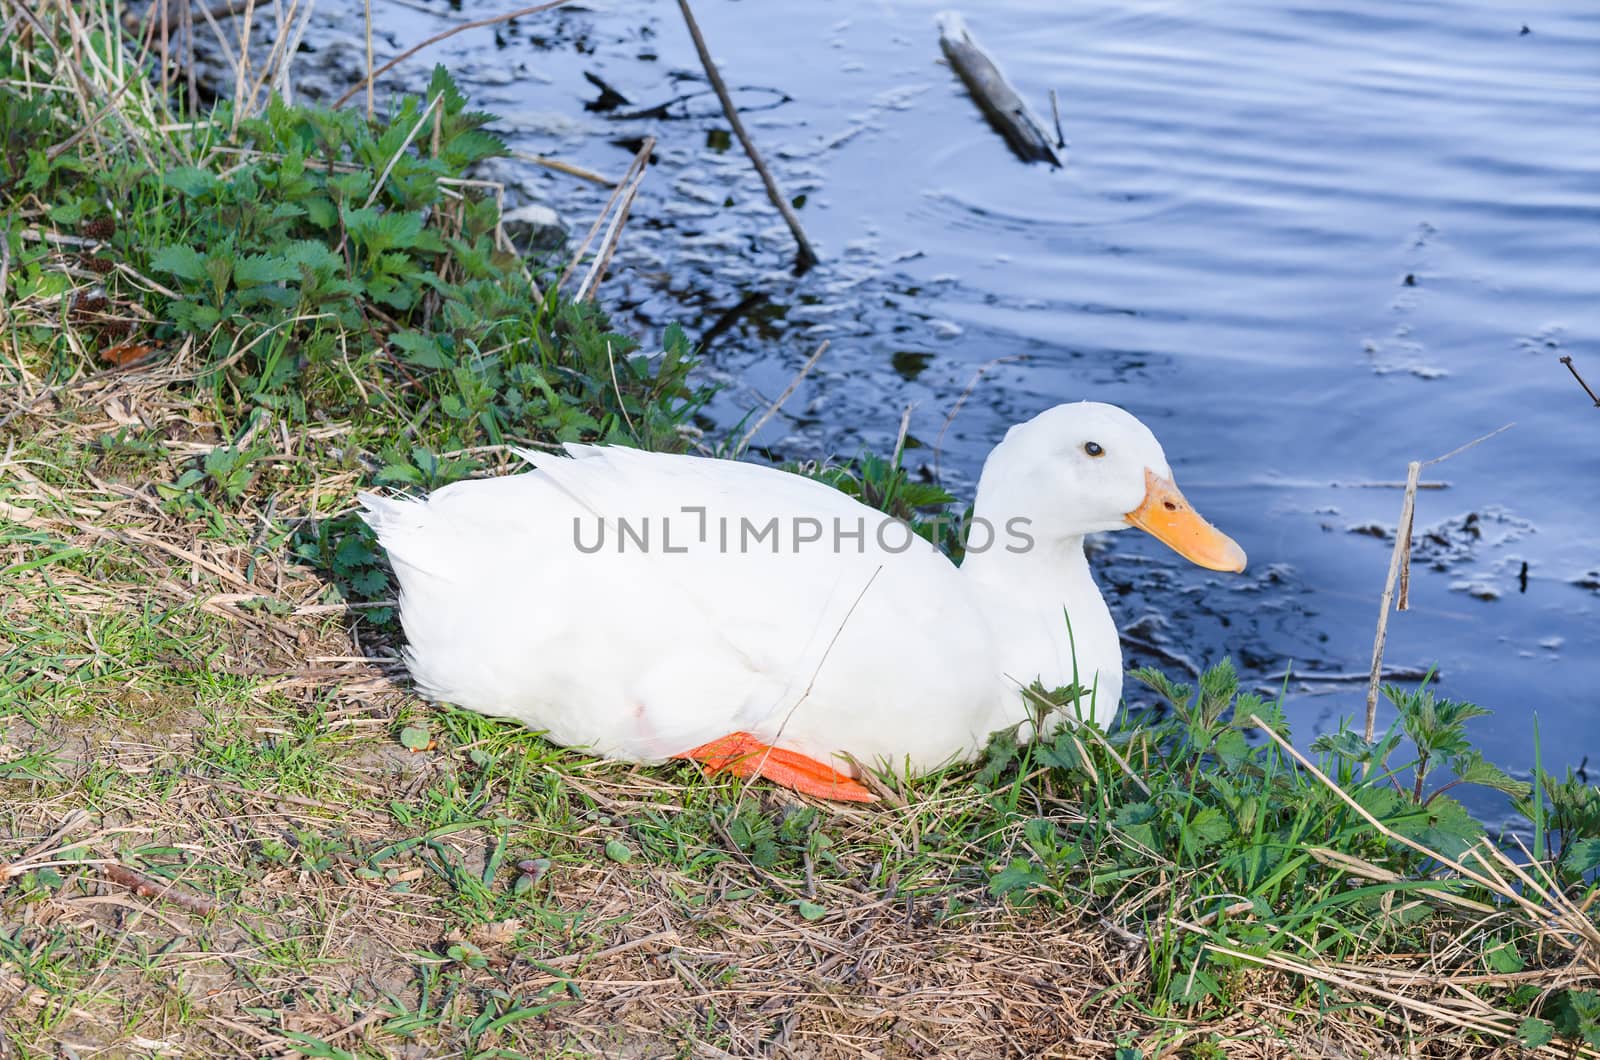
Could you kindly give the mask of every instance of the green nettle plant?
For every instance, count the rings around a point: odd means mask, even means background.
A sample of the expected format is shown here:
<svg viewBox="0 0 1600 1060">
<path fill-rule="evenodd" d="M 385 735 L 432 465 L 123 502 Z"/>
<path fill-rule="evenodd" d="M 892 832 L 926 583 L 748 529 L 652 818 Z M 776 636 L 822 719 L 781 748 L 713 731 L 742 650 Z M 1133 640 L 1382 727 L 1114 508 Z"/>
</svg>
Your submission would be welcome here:
<svg viewBox="0 0 1600 1060">
<path fill-rule="evenodd" d="M 272 102 L 260 116 L 238 121 L 236 138 L 222 142 L 233 121 L 226 102 L 176 153 L 196 161 L 159 168 L 124 160 L 96 174 L 71 150 L 47 158 L 24 134 L 52 117 L 39 103 L 6 97 L 0 187 L 48 202 L 51 223 L 95 234 L 101 273 L 120 261 L 157 280 L 157 290 L 116 288 L 111 297 L 144 301 L 139 317 L 157 322 L 133 339 L 162 355 L 191 350 L 224 443 L 191 459 L 176 476 L 155 486 L 169 512 L 212 521 L 273 472 L 271 433 L 242 444 L 263 412 L 289 427 L 345 423 L 356 446 L 346 456 L 374 485 L 431 489 L 481 470 L 481 447 L 564 441 L 618 442 L 656 449 L 682 449 L 683 431 L 712 393 L 690 381 L 694 351 L 680 327 L 666 328 L 659 352 L 646 356 L 637 341 L 611 330 L 603 312 L 543 288 L 500 231 L 498 201 L 465 179 L 469 166 L 506 150 L 440 67 L 423 95 L 402 97 L 387 118 L 370 124 L 362 113 Z M 301 558 L 331 572 L 342 593 L 358 601 L 390 595 L 388 579 L 363 526 L 346 518 L 300 529 L 293 545 Z M 122 431 L 101 440 L 106 455 L 127 461 L 159 454 L 160 446 L 141 434 Z M 15 271 L 19 296 L 56 293 L 62 278 L 24 257 Z"/>
<path fill-rule="evenodd" d="M 500 231 L 498 202 L 465 179 L 468 167 L 505 149 L 440 67 L 423 97 L 403 97 L 387 119 L 369 124 L 361 113 L 272 102 L 261 116 L 239 121 L 236 142 L 215 142 L 232 123 L 227 103 L 183 150 L 204 161 L 155 169 L 141 162 L 115 161 L 112 174 L 93 174 L 73 150 L 48 158 L 23 138 L 42 118 L 39 103 L 8 98 L 0 186 L 48 202 L 50 222 L 103 236 L 96 262 L 125 262 L 157 280 L 160 291 L 116 291 L 116 297 L 143 299 L 145 317 L 159 322 L 135 339 L 162 354 L 193 348 L 223 428 L 237 434 L 230 420 L 264 408 L 291 424 L 348 421 L 387 429 L 380 482 L 429 486 L 471 472 L 480 465 L 435 454 L 531 440 L 604 440 L 661 448 L 681 447 L 680 432 L 711 394 L 689 382 L 693 351 L 680 328 L 667 329 L 659 355 L 643 356 L 636 341 L 611 331 L 601 311 L 543 290 Z M 219 452 L 170 483 L 171 488 L 235 500 L 249 454 Z M 61 279 L 20 260 L 17 295 L 51 294 Z"/>
<path fill-rule="evenodd" d="M 1091 724 L 1062 725 L 1048 738 L 1019 746 L 1015 730 L 995 734 L 975 782 L 990 789 L 996 810 L 1021 820 L 1005 846 L 993 839 L 989 892 L 1020 904 L 1089 900 L 1119 914 L 1127 930 L 1148 946 L 1162 1004 L 1183 1008 L 1228 998 L 1249 962 L 1229 953 L 1332 958 L 1381 946 L 1421 945 L 1443 902 L 1466 902 L 1487 913 L 1495 907 L 1460 879 L 1434 875 L 1440 863 L 1374 828 L 1346 799 L 1391 831 L 1453 861 L 1489 838 L 1451 791 L 1470 784 L 1506 794 L 1534 819 L 1539 792 L 1486 762 L 1468 743 L 1466 723 L 1489 712 L 1474 705 L 1440 698 L 1430 689 L 1385 688 L 1398 719 L 1375 743 L 1344 731 L 1320 737 L 1311 745 L 1327 784 L 1260 731 L 1267 728 L 1287 742 L 1290 729 L 1279 704 L 1239 690 L 1234 667 L 1225 661 L 1202 674 L 1196 688 L 1148 668 L 1133 673 L 1165 701 L 1162 715 L 1133 717 L 1107 735 Z M 1600 846 L 1600 793 L 1572 778 L 1558 783 L 1536 774 L 1542 785 L 1549 850 L 1576 895 Z M 1585 991 L 1568 989 L 1542 999 L 1527 1031 L 1584 1040 L 1599 1032 Z M 1510 927 L 1486 937 L 1482 950 L 1486 971 L 1518 971 L 1539 954 L 1537 939 Z M 1049 793 L 1081 806 L 1078 815 L 1026 816 L 1029 778 Z M 1033 690 L 1041 716 L 1073 709 L 1078 689 Z M 1134 896 L 1148 885 L 1179 895 L 1148 903 Z M 1174 908 L 1187 911 L 1182 927 L 1170 920 Z"/>
</svg>

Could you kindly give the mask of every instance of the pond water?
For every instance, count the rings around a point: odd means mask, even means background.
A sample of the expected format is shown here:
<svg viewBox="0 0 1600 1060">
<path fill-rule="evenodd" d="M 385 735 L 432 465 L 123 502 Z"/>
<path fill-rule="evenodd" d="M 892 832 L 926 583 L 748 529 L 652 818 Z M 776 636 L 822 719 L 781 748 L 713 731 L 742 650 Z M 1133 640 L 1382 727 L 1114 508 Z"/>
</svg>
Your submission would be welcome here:
<svg viewBox="0 0 1600 1060">
<path fill-rule="evenodd" d="M 1557 358 L 1568 353 L 1600 384 L 1600 9 L 1588 4 L 1351 1 L 1335 12 L 1310 4 L 994 0 L 962 11 L 970 28 L 1047 122 L 1054 88 L 1069 148 L 1063 170 L 1019 162 L 985 123 L 939 54 L 935 3 L 698 1 L 697 16 L 752 130 L 823 258 L 800 280 L 789 274 L 792 244 L 709 92 L 675 4 L 618 0 L 569 8 L 456 37 L 397 70 L 395 83 L 415 87 L 434 61 L 444 61 L 517 146 L 620 175 L 643 134 L 659 142 L 602 297 L 649 345 L 673 319 L 708 341 L 708 370 L 727 385 L 712 411 L 724 427 L 776 396 L 823 337 L 833 346 L 758 441 L 783 458 L 889 449 L 909 404 L 912 466 L 935 465 L 948 486 L 968 497 L 984 456 L 1007 426 L 1057 402 L 1089 398 L 1125 405 L 1155 429 L 1190 500 L 1250 553 L 1250 572 L 1228 577 L 1192 568 L 1137 532 L 1109 536 L 1095 569 L 1130 640 L 1130 664 L 1151 661 L 1175 672 L 1231 654 L 1251 685 L 1276 690 L 1289 666 L 1288 708 L 1301 736 L 1361 714 L 1367 665 L 1407 460 L 1432 457 L 1512 421 L 1514 428 L 1426 472 L 1418 508 L 1410 609 L 1391 620 L 1387 661 L 1413 671 L 1438 666 L 1441 691 L 1494 709 L 1475 731 L 1493 760 L 1527 769 L 1538 717 L 1546 766 L 1579 766 L 1600 743 L 1600 416 Z M 487 9 L 481 5 L 380 2 L 380 58 Z M 607 192 L 522 164 L 501 172 L 565 214 L 581 236 Z M 321 61 L 360 53 L 358 5 L 313 38 Z M 590 73 L 628 99 L 611 112 L 584 109 L 602 96 Z M 693 92 L 667 118 L 615 118 Z M 984 364 L 988 369 L 934 450 L 949 412 Z"/>
</svg>

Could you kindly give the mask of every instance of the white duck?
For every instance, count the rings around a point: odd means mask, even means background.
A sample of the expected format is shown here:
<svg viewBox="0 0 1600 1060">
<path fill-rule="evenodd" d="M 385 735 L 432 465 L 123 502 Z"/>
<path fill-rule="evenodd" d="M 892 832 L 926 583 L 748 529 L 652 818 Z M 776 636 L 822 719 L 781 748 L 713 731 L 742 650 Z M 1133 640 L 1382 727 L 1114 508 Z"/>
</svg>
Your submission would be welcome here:
<svg viewBox="0 0 1600 1060">
<path fill-rule="evenodd" d="M 1116 406 L 1086 402 L 1057 406 L 1010 430 L 986 461 L 978 488 L 967 553 L 960 568 L 908 528 L 826 485 L 773 468 L 731 461 L 588 445 L 567 445 L 569 457 L 523 453 L 534 469 L 523 474 L 451 484 L 423 500 L 360 498 L 398 577 L 407 662 L 418 689 L 430 698 L 525 723 L 559 743 L 634 762 L 695 758 L 709 770 L 764 776 L 813 795 L 863 801 L 873 798 L 839 754 L 917 772 L 975 755 L 995 730 L 1022 723 L 1021 738 L 1034 736 L 1024 689 L 1038 679 L 1048 689 L 1077 682 L 1093 690 L 1083 713 L 1108 724 L 1119 704 L 1123 673 L 1118 633 L 1086 563 L 1084 535 L 1138 525 L 1202 567 L 1243 571 L 1245 552 L 1196 514 L 1175 487 L 1163 450 L 1147 426 Z"/>
</svg>

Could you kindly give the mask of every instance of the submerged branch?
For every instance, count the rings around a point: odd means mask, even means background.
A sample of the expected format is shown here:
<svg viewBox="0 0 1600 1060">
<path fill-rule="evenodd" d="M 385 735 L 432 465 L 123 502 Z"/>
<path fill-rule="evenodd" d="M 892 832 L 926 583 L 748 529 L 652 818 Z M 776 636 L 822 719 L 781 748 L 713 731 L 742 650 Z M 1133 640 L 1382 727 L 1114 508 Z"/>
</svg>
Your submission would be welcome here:
<svg viewBox="0 0 1600 1060">
<path fill-rule="evenodd" d="M 717 68 L 687 0 L 678 0 L 685 22 L 705 71 L 716 93 L 731 127 L 761 178 L 771 202 L 780 213 L 794 236 L 797 246 L 795 269 L 796 274 L 804 273 L 819 260 L 791 204 L 784 196 L 776 181 L 744 127 L 728 89 Z"/>
<path fill-rule="evenodd" d="M 1591 399 L 1596 407 L 1600 407 L 1600 398 L 1578 372 L 1571 356 L 1563 356 L 1559 359 L 1569 370 L 1575 379 Z"/>
<path fill-rule="evenodd" d="M 972 36 L 959 15 L 949 12 L 940 17 L 940 46 L 947 60 L 989 122 L 1021 159 L 1028 162 L 1043 161 L 1057 167 L 1063 165 L 1055 147 L 1039 121 L 1003 75 L 994 61 Z M 1056 114 L 1059 137 L 1059 108 L 1052 94 L 1052 103 Z"/>
</svg>

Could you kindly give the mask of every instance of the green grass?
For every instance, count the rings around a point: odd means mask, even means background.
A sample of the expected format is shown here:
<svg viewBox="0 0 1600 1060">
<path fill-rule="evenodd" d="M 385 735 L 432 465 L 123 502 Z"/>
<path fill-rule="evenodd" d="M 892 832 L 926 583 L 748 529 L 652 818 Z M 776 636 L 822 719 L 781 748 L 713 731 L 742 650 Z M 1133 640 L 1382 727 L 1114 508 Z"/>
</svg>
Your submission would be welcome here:
<svg viewBox="0 0 1600 1060">
<path fill-rule="evenodd" d="M 493 191 L 466 179 L 467 166 L 499 146 L 441 71 L 423 97 L 392 101 L 379 119 L 275 104 L 237 121 L 225 106 L 189 129 L 130 65 L 116 116 L 85 127 L 77 68 L 59 33 L 0 44 L 0 77 L 54 80 L 61 92 L 0 90 L 0 214 L 8 261 L 0 370 L 16 401 L 0 415 L 0 1054 L 102 1049 L 133 1055 L 220 1054 L 550 1056 L 792 1052 L 798 1055 L 1300 1055 L 1323 1050 L 1488 1056 L 1509 1040 L 1567 1056 L 1600 1051 L 1600 942 L 1593 906 L 1600 855 L 1600 793 L 1571 775 L 1519 786 L 1472 749 L 1473 707 L 1422 690 L 1388 690 L 1400 722 L 1374 746 L 1342 731 L 1292 753 L 1279 705 L 1240 691 L 1226 663 L 1189 688 L 1140 672 L 1166 706 L 1105 733 L 1073 726 L 1025 747 L 1000 732 L 980 762 L 912 779 L 880 776 L 892 798 L 874 809 L 807 805 L 767 786 L 601 762 L 551 746 L 521 727 L 417 700 L 402 679 L 385 565 L 350 506 L 360 487 L 426 487 L 515 466 L 508 447 L 580 439 L 687 448 L 704 400 L 683 333 L 671 328 L 652 353 L 561 293 L 556 262 L 527 261 L 503 245 Z M 911 521 L 953 509 L 951 497 L 910 482 L 896 462 L 867 454 L 841 467 L 800 469 Z M 1534 855 L 1482 830 L 1454 798 L 1462 782 L 1502 790 L 1534 824 Z M 115 27 L 98 21 L 82 43 L 114 59 Z M 1071 690 L 1036 690 L 1040 712 L 1069 709 Z M 130 344 L 150 349 L 139 365 L 110 365 Z"/>
</svg>

